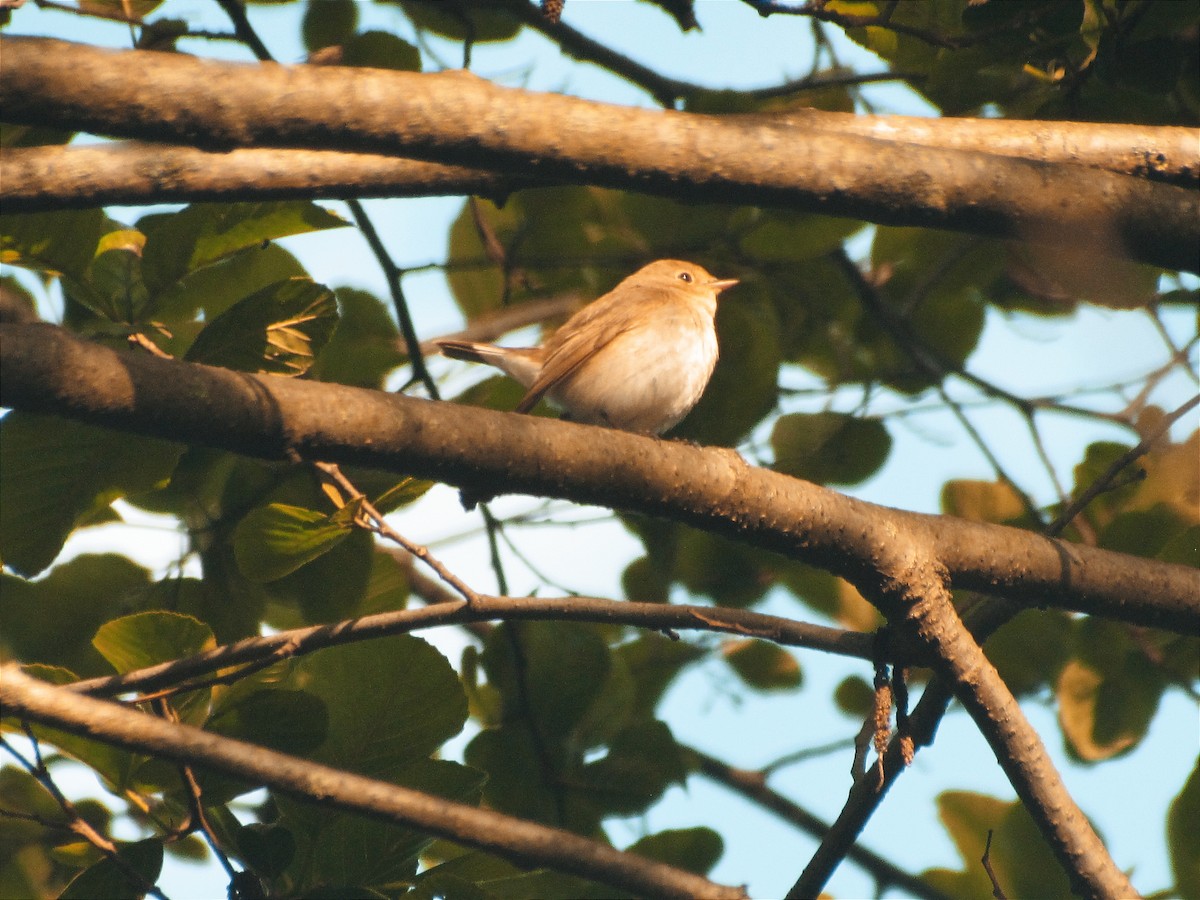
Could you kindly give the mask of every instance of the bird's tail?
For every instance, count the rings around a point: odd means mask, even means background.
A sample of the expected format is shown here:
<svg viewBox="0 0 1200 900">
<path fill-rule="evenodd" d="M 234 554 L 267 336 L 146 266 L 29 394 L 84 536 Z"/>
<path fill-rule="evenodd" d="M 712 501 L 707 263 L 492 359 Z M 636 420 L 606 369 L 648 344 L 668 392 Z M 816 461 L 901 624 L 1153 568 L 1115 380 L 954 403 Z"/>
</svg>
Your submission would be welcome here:
<svg viewBox="0 0 1200 900">
<path fill-rule="evenodd" d="M 500 357 L 499 349 L 492 345 L 468 341 L 447 339 L 435 341 L 444 356 L 458 360 L 495 365 Z"/>
</svg>

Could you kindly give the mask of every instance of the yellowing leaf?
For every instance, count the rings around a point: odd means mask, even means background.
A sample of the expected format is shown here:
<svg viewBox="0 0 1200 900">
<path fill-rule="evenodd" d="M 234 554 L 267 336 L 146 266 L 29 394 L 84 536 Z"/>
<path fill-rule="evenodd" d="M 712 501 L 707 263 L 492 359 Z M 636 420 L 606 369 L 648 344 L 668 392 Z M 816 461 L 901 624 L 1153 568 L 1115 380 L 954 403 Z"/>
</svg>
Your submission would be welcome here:
<svg viewBox="0 0 1200 900">
<path fill-rule="evenodd" d="M 329 340 L 337 323 L 337 305 L 332 291 L 307 279 L 293 278 L 266 287 L 238 302 L 202 330 L 186 355 L 187 360 L 244 371 L 290 376 L 302 375 L 313 365 L 316 356 Z"/>
<path fill-rule="evenodd" d="M 943 487 L 941 501 L 943 511 L 948 514 L 980 522 L 1005 523 L 1021 517 L 1025 510 L 1020 498 L 1010 485 L 1005 483 L 963 479 L 948 481 Z"/>
<path fill-rule="evenodd" d="M 744 640 L 727 641 L 722 648 L 722 654 L 726 661 L 746 684 L 761 690 L 780 690 L 796 688 L 802 683 L 802 672 L 796 657 L 783 648 L 768 641 L 750 639 Z"/>
</svg>

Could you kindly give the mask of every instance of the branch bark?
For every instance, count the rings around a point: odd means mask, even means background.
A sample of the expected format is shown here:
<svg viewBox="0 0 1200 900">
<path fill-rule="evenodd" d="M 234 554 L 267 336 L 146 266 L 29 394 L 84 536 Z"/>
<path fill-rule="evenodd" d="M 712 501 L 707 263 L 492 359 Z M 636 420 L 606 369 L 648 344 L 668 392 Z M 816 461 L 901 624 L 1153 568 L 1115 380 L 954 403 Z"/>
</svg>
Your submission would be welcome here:
<svg viewBox="0 0 1200 900">
<path fill-rule="evenodd" d="M 6 149 L 0 159 L 0 195 L 6 212 L 15 213 L 102 206 L 227 200 L 278 200 L 308 198 L 451 196 L 473 194 L 501 199 L 513 190 L 539 183 L 531 179 L 468 168 L 367 153 L 271 148 L 243 148 L 220 153 L 192 147 L 131 141 L 113 144 Z"/>
<path fill-rule="evenodd" d="M 48 39 L 7 37 L 2 42 L 6 63 L 0 98 L 7 120 L 223 149 L 259 145 L 391 153 L 506 173 L 636 190 L 689 200 L 779 206 L 888 223 L 943 228 L 1001 237 L 1082 246 L 1106 254 L 1121 254 L 1172 269 L 1200 270 L 1200 196 L 1195 191 L 1075 166 L 1052 166 L 983 153 L 904 145 L 853 135 L 809 131 L 761 117 L 724 117 L 624 108 L 567 97 L 501 88 L 465 73 L 419 74 L 358 69 L 242 65 L 141 51 L 114 52 Z M 126 76 L 134 70 L 157 88 L 148 94 Z"/>
<path fill-rule="evenodd" d="M 233 665 L 256 662 L 271 657 L 295 657 L 327 647 L 441 626 L 504 620 L 516 621 L 533 620 L 581 621 L 659 629 L 701 630 L 757 637 L 785 645 L 810 648 L 845 656 L 870 659 L 873 640 L 870 635 L 736 609 L 630 602 L 581 597 L 554 598 L 480 597 L 468 604 L 457 597 L 428 607 L 387 612 L 329 624 L 287 630 L 264 636 L 252 637 L 199 654 L 118 675 L 90 679 L 69 684 L 68 689 L 96 696 L 111 696 L 132 691 L 149 692 Z"/>
<path fill-rule="evenodd" d="M 85 342 L 49 325 L 0 325 L 0 402 L 12 408 L 61 415 L 93 424 L 274 459 L 292 456 L 368 466 L 438 480 L 477 491 L 534 493 L 667 517 L 797 558 L 847 578 L 872 597 L 898 534 L 925 538 L 955 586 L 1010 597 L 1024 604 L 1050 605 L 1190 634 L 1200 630 L 1200 571 L 1071 543 L 1012 528 L 896 510 L 849 498 L 827 489 L 749 465 L 732 451 L 690 446 L 599 428 L 429 401 L 335 385 L 248 374 L 114 350 Z"/>
<path fill-rule="evenodd" d="M 768 809 L 783 820 L 816 837 L 823 837 L 831 828 L 830 824 L 767 786 L 763 772 L 736 768 L 693 747 L 687 747 L 688 752 L 695 756 L 702 774 Z M 892 886 L 904 891 L 906 896 L 928 900 L 951 900 L 932 885 L 893 864 L 867 848 L 851 843 L 844 855 L 875 877 L 879 887 Z M 816 891 L 803 896 L 817 896 L 820 892 Z"/>
<path fill-rule="evenodd" d="M 934 668 L 950 685 L 993 750 L 1000 766 L 1071 880 L 1073 891 L 1088 897 L 1118 900 L 1139 896 L 1124 873 L 1116 865 L 1086 817 L 1071 798 L 1036 731 L 1032 728 L 1011 692 L 956 613 L 944 574 L 932 560 L 932 547 L 923 552 L 919 548 L 911 561 L 897 558 L 890 582 L 883 589 L 897 610 L 890 623 L 930 648 L 935 658 Z"/>
<path fill-rule="evenodd" d="M 421 792 L 339 770 L 178 723 L 172 723 L 37 681 L 21 672 L 17 666 L 5 666 L 0 677 L 0 695 L 7 714 L 62 729 L 67 732 L 177 762 L 203 767 L 264 785 L 291 796 L 415 828 L 452 841 L 491 852 L 527 866 L 544 866 L 594 879 L 637 895 L 680 897 L 745 898 L 744 890 L 720 885 L 696 875 L 594 842 L 576 835 L 491 811 L 437 798 Z"/>
</svg>

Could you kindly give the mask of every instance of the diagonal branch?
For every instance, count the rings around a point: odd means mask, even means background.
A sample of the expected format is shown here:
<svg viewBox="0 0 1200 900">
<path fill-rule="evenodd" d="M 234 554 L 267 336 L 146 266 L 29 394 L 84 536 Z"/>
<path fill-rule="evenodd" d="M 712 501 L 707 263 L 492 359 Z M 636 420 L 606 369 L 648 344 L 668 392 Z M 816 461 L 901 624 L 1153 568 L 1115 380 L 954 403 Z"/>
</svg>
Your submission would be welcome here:
<svg viewBox="0 0 1200 900">
<path fill-rule="evenodd" d="M 818 838 L 827 834 L 832 826 L 817 816 L 767 786 L 764 772 L 736 768 L 697 749 L 688 746 L 687 751 L 695 756 L 702 774 L 768 809 L 785 821 Z M 930 884 L 902 869 L 870 850 L 852 843 L 845 855 L 872 875 L 881 886 L 894 886 L 905 892 L 905 896 L 927 900 L 949 900 L 946 895 Z"/>
<path fill-rule="evenodd" d="M 477 808 L 311 762 L 251 744 L 219 736 L 191 726 L 172 723 L 38 681 L 22 673 L 17 666 L 6 666 L 0 679 L 0 694 L 8 714 L 110 744 L 246 779 L 294 797 L 410 827 L 526 865 L 542 865 L 598 881 L 637 895 L 673 897 L 745 898 L 744 890 L 719 885 L 699 876 L 571 834 L 489 810 Z"/>
<path fill-rule="evenodd" d="M 1117 867 L 1088 820 L 1069 795 L 1042 742 L 1000 676 L 957 615 L 945 578 L 929 552 L 912 542 L 882 564 L 892 573 L 872 599 L 889 611 L 889 623 L 904 635 L 927 646 L 934 655 L 933 668 L 954 691 L 988 742 L 1012 786 L 1070 878 L 1075 892 L 1091 897 L 1122 898 L 1138 896 L 1124 873 Z M 820 884 L 811 880 L 816 856 L 788 896 L 809 897 Z M 886 756 L 901 754 L 900 741 L 893 741 Z M 880 781 L 871 779 L 871 791 L 881 790 Z"/>
<path fill-rule="evenodd" d="M 952 229 L 988 235 L 1086 247 L 1107 254 L 1125 255 L 1174 269 L 1200 269 L 1200 197 L 1194 191 L 1070 165 L 1050 166 L 988 154 L 908 145 L 898 154 L 894 143 L 853 135 L 806 131 L 757 116 L 723 117 L 619 107 L 568 97 L 499 87 L 465 73 L 420 74 L 330 67 L 253 66 L 139 51 L 113 52 L 54 40 L 4 37 L 5 77 L 0 82 L 0 102 L 8 121 L 223 148 L 264 145 L 393 153 L 502 172 L 628 189 L 698 201 L 778 206 L 890 223 Z M 132 69 L 157 86 L 149 95 L 126 77 Z"/>
</svg>

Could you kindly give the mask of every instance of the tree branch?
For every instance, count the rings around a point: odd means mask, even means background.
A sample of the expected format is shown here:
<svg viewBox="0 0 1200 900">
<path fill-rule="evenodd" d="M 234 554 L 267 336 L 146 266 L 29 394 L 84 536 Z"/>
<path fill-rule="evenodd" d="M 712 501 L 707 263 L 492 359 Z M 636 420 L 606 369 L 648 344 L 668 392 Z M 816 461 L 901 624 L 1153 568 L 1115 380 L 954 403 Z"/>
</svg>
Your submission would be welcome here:
<svg viewBox="0 0 1200 900">
<path fill-rule="evenodd" d="M 465 73 L 420 74 L 331 67 L 254 66 L 140 51 L 113 52 L 54 40 L 7 37 L 2 43 L 6 63 L 0 98 L 7 120 L 227 149 L 254 144 L 393 153 L 510 173 L 642 191 L 690 200 L 778 206 L 889 223 L 944 228 L 1001 237 L 1071 245 L 1135 258 L 1173 269 L 1200 270 L 1200 194 L 1184 189 L 1072 166 L 1048 166 L 989 154 L 909 146 L 897 154 L 895 144 L 852 135 L 803 131 L 757 117 L 724 117 L 624 108 L 567 97 L 498 87 Z M 126 75 L 133 69 L 157 86 L 154 92 L 139 91 Z"/>
<path fill-rule="evenodd" d="M 891 620 L 898 629 L 925 643 L 936 655 L 935 671 L 946 679 L 993 750 L 1000 766 L 1071 880 L 1073 891 L 1089 897 L 1124 898 L 1139 896 L 1125 875 L 1115 864 L 1086 817 L 1071 798 L 1039 738 L 1010 691 L 956 613 L 945 579 L 933 564 L 919 558 L 913 562 L 902 561 L 885 593 L 892 594 L 900 614 Z"/>
<path fill-rule="evenodd" d="M 695 756 L 702 774 L 766 808 L 790 824 L 818 838 L 827 834 L 831 825 L 767 786 L 764 773 L 736 768 L 693 747 L 687 747 L 687 752 Z M 867 848 L 852 843 L 845 855 L 872 875 L 881 885 L 898 887 L 907 896 L 929 900 L 950 900 L 947 896 L 930 884 L 902 869 Z"/>
<path fill-rule="evenodd" d="M 573 834 L 311 762 L 251 744 L 219 736 L 191 726 L 169 722 L 34 680 L 14 666 L 6 666 L 0 679 L 0 693 L 6 713 L 120 747 L 246 779 L 294 797 L 410 827 L 529 866 L 545 866 L 589 878 L 641 896 L 744 898 L 744 890 L 719 885 L 693 874 L 594 842 Z"/>
<path fill-rule="evenodd" d="M 457 598 L 426 607 L 381 613 L 329 624 L 287 630 L 270 635 L 246 638 L 199 654 L 118 675 L 90 679 L 69 684 L 69 689 L 98 696 L 111 696 L 132 691 L 147 692 L 234 665 L 305 655 L 323 648 L 439 626 L 498 621 L 550 620 L 591 622 L 663 630 L 671 629 L 721 632 L 762 638 L 783 645 L 810 648 L 840 655 L 870 659 L 872 636 L 738 609 L 619 601 L 584 597 L 544 598 L 495 597 L 475 594 L 470 604 Z"/>
<path fill-rule="evenodd" d="M 1023 604 L 1051 605 L 1190 634 L 1200 629 L 1200 571 L 1066 542 L 1007 527 L 896 510 L 856 500 L 815 485 L 748 465 L 732 451 L 689 446 L 595 427 L 427 401 L 337 385 L 249 374 L 116 351 L 80 340 L 53 326 L 0 324 L 0 402 L 12 408 L 61 415 L 89 423 L 275 459 L 297 454 L 303 458 L 357 464 L 439 480 L 467 489 L 534 493 L 667 517 L 805 561 L 847 578 L 869 597 L 898 533 L 927 537 L 956 587 L 1019 598 Z"/>
<path fill-rule="evenodd" d="M 376 154 L 273 148 L 244 148 L 221 152 L 176 145 L 132 142 L 114 144 L 7 148 L 0 158 L 0 197 L 7 212 L 14 213 L 103 206 L 226 200 L 276 200 L 306 198 L 449 196 L 476 194 L 500 200 L 511 191 L 538 183 L 528 178 Z"/>
</svg>

